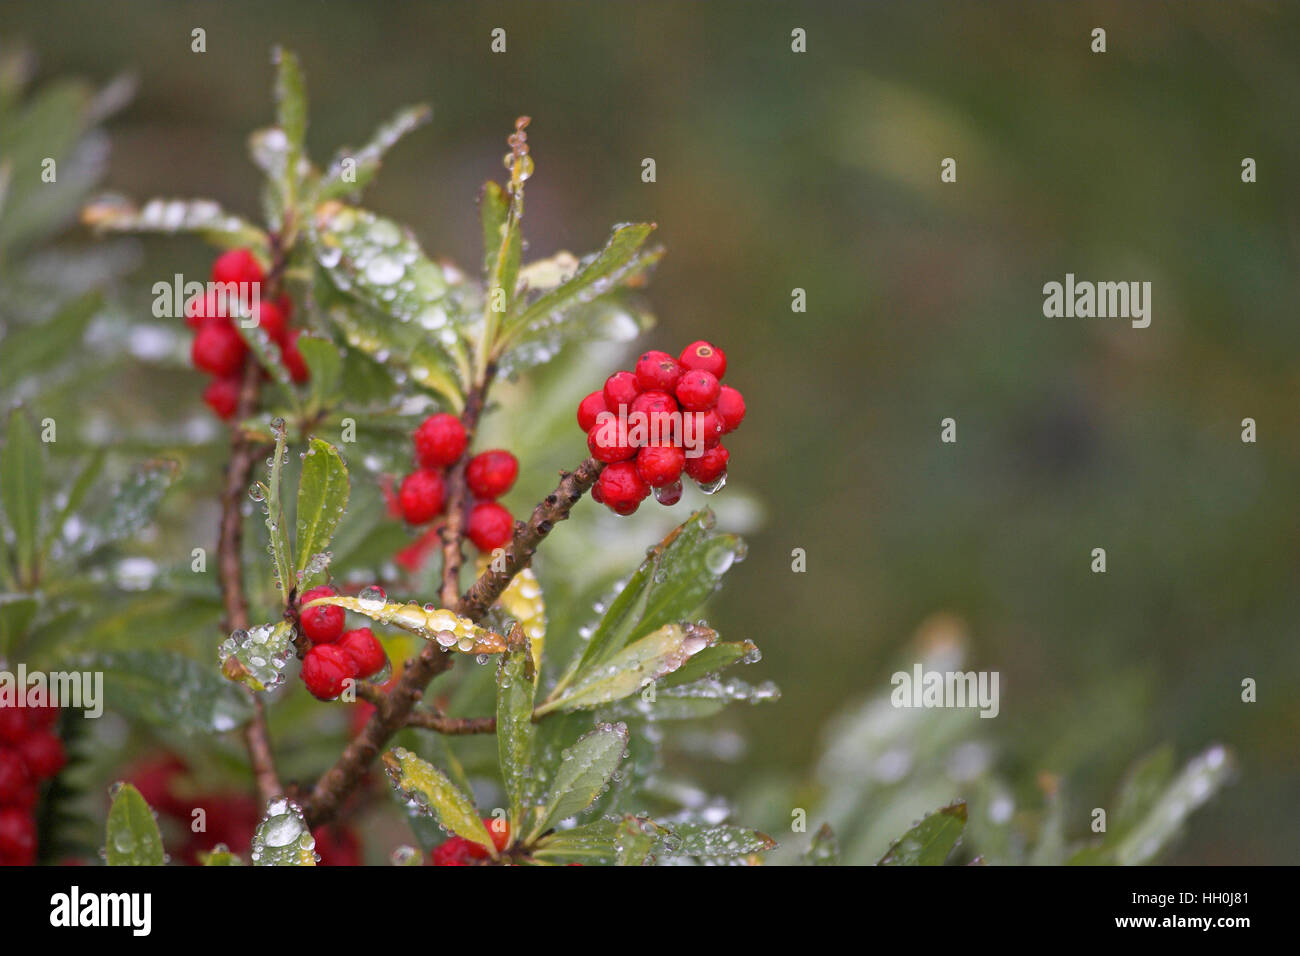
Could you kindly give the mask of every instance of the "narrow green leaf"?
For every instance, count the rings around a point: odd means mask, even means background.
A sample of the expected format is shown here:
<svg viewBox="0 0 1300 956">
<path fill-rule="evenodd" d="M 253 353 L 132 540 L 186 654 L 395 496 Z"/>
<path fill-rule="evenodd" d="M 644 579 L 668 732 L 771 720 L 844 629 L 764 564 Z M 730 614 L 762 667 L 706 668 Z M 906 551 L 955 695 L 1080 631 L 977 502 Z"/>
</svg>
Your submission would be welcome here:
<svg viewBox="0 0 1300 956">
<path fill-rule="evenodd" d="M 749 640 L 738 642 L 719 642 L 708 647 L 692 657 L 680 668 L 671 675 L 665 678 L 662 686 L 666 688 L 681 686 L 715 674 L 739 662 L 755 663 L 761 660 L 761 655 L 756 645 Z"/>
<path fill-rule="evenodd" d="M 226 212 L 214 201 L 202 199 L 152 199 L 139 209 L 123 197 L 108 195 L 96 199 L 83 208 L 82 222 L 99 232 L 154 233 L 172 234 L 191 233 L 220 248 L 249 248 L 265 265 L 269 260 L 269 241 L 265 232 L 246 220 Z"/>
<path fill-rule="evenodd" d="M 454 833 L 489 849 L 495 858 L 496 852 L 492 839 L 477 812 L 471 799 L 454 785 L 440 770 L 401 747 L 386 752 L 383 757 L 385 768 L 395 788 L 406 797 L 415 800 L 425 812 L 434 814 L 443 826 Z"/>
<path fill-rule="evenodd" d="M 5 518 L 13 534 L 13 551 L 21 580 L 28 582 L 34 580 L 40 537 L 40 508 L 44 479 L 44 449 L 35 426 L 24 410 L 16 408 L 10 413 L 5 443 L 0 456 L 0 500 L 3 504 Z"/>
<path fill-rule="evenodd" d="M 381 166 L 385 153 L 402 138 L 429 121 L 433 112 L 426 104 L 404 107 L 377 129 L 369 142 L 358 150 L 342 150 L 337 154 L 324 174 L 318 196 L 320 200 L 334 199 L 359 192 L 372 181 Z"/>
<path fill-rule="evenodd" d="M 838 839 L 829 823 L 823 823 L 814 835 L 809 848 L 803 856 L 804 865 L 821 866 L 834 866 L 839 864 L 839 850 Z"/>
<path fill-rule="evenodd" d="M 965 802 L 957 801 L 925 817 L 890 847 L 877 865 L 911 865 L 938 866 L 943 864 L 959 842 L 964 831 L 967 818 L 967 810 Z"/>
<path fill-rule="evenodd" d="M 304 154 L 304 144 L 307 121 L 307 99 L 304 79 L 298 58 L 294 53 L 282 47 L 275 47 L 273 57 L 277 70 L 275 86 L 275 97 L 277 108 L 277 124 L 287 138 L 287 168 L 295 180 L 299 162 Z"/>
<path fill-rule="evenodd" d="M 102 303 L 102 295 L 97 292 L 88 292 L 66 303 L 49 319 L 40 323 L 16 328 L 3 337 L 3 346 L 0 350 L 0 382 L 6 388 L 12 388 L 25 378 L 46 370 L 81 342 L 90 321 L 98 311 Z"/>
<path fill-rule="evenodd" d="M 317 336 L 303 335 L 297 339 L 297 347 L 309 371 L 310 411 L 316 413 L 329 409 L 338 401 L 343 377 L 343 355 L 333 342 Z"/>
<path fill-rule="evenodd" d="M 571 683 L 560 693 L 536 709 L 539 716 L 555 710 L 571 710 L 595 707 L 626 697 L 682 666 L 688 659 L 716 640 L 717 633 L 705 627 L 688 623 L 667 625 L 628 646 L 605 661 L 594 663 L 579 671 Z"/>
<path fill-rule="evenodd" d="M 484 276 L 493 274 L 496 260 L 500 250 L 509 208 L 509 204 L 504 189 L 495 181 L 489 181 L 484 185 L 480 204 L 480 213 L 484 251 Z"/>
<path fill-rule="evenodd" d="M 180 464 L 174 460 L 156 459 L 142 463 L 130 477 L 100 496 L 81 514 L 81 526 L 73 537 L 65 539 L 70 549 L 78 554 L 87 555 L 109 543 L 129 539 L 150 523 L 164 495 L 180 474 Z"/>
<path fill-rule="evenodd" d="M 520 832 L 525 806 L 529 803 L 528 792 L 533 779 L 532 758 L 535 728 L 532 720 L 535 683 L 529 644 L 521 629 L 516 628 L 515 633 L 522 639 L 508 647 L 499 662 L 497 680 L 497 737 L 499 762 L 509 802 L 510 833 L 516 834 Z"/>
<path fill-rule="evenodd" d="M 119 783 L 109 811 L 106 830 L 106 862 L 111 866 L 162 866 L 166 862 L 161 835 L 152 811 L 137 789 L 130 784 Z"/>
<path fill-rule="evenodd" d="M 1190 815 L 1218 792 L 1231 778 L 1234 767 L 1231 755 L 1225 747 L 1215 744 L 1191 760 L 1154 803 L 1144 818 L 1131 829 L 1115 849 L 1114 858 L 1119 865 L 1139 865 L 1151 862 L 1173 841 Z"/>
<path fill-rule="evenodd" d="M 64 504 L 47 529 L 41 549 L 42 554 L 48 554 L 51 546 L 70 517 L 79 511 L 89 491 L 101 473 L 106 457 L 106 452 L 100 447 L 90 453 L 73 483 L 69 486 Z"/>
<path fill-rule="evenodd" d="M 11 660 L 16 659 L 19 643 L 28 632 L 39 608 L 39 603 L 36 597 L 20 593 L 0 594 L 0 660 Z"/>
<path fill-rule="evenodd" d="M 254 866 L 315 866 L 317 861 L 314 849 L 315 841 L 307 825 L 301 809 L 295 804 L 283 798 L 279 798 L 270 803 L 253 836 L 250 855 Z"/>
<path fill-rule="evenodd" d="M 178 652 L 166 650 L 129 650 L 100 653 L 78 659 L 79 670 L 103 673 L 103 693 L 100 705 L 108 704 L 118 712 L 153 725 L 191 734 L 232 731 L 250 719 L 251 710 L 244 694 L 209 667 Z"/>
<path fill-rule="evenodd" d="M 265 525 L 267 530 L 282 602 L 287 607 L 296 582 L 288 530 L 286 526 L 281 499 L 281 472 L 286 454 L 287 433 L 283 420 L 277 418 L 272 424 L 275 441 L 271 459 L 269 485 L 258 485 L 262 489 L 266 511 Z"/>
<path fill-rule="evenodd" d="M 594 803 L 608 785 L 621 760 L 628 741 L 627 725 L 617 723 L 603 725 L 579 739 L 563 753 L 542 812 L 529 837 L 530 841 L 554 826 L 577 815 Z"/>
<path fill-rule="evenodd" d="M 319 438 L 312 438 L 302 467 L 296 509 L 296 565 L 297 579 L 293 582 L 300 592 L 323 580 L 325 564 L 322 558 L 345 513 L 350 493 L 350 483 L 347 468 L 336 447 Z"/>
<path fill-rule="evenodd" d="M 230 680 L 242 683 L 254 691 L 264 691 L 282 684 L 286 678 L 284 670 L 290 658 L 294 656 L 293 625 L 285 620 L 272 624 L 263 624 L 244 631 L 236 631 L 219 646 L 217 656 L 223 674 Z"/>
<path fill-rule="evenodd" d="M 203 866 L 241 866 L 245 864 L 242 858 L 232 852 L 221 843 L 211 851 L 198 853 L 199 862 Z"/>
</svg>

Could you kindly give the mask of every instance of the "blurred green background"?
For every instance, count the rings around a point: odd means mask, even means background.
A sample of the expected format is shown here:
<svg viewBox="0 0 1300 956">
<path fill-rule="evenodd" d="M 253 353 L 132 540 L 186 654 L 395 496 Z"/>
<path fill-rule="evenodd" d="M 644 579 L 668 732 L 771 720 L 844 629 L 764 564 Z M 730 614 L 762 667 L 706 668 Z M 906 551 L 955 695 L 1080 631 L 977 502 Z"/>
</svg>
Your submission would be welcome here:
<svg viewBox="0 0 1300 956">
<path fill-rule="evenodd" d="M 732 447 L 734 476 L 767 511 L 711 616 L 729 639 L 753 638 L 766 653 L 752 678 L 778 680 L 783 701 L 719 718 L 749 737 L 744 756 L 706 771 L 725 793 L 752 779 L 806 776 L 827 718 L 866 694 L 884 691 L 920 622 L 942 610 L 966 622 L 972 666 L 1002 672 L 1001 715 L 987 731 L 1008 774 L 1062 773 L 1085 808 L 1101 804 L 1133 757 L 1167 740 L 1184 756 L 1215 740 L 1238 752 L 1240 779 L 1197 818 L 1171 862 L 1296 862 L 1300 735 L 1296 491 L 1300 477 L 1297 297 L 1300 7 L 1268 4 L 1018 5 L 578 4 L 60 3 L 7 1 L 0 9 L 0 36 L 32 46 L 43 78 L 72 73 L 100 82 L 125 69 L 139 76 L 137 100 L 111 123 L 110 187 L 133 196 L 204 195 L 255 216 L 258 180 L 244 153 L 247 133 L 270 120 L 271 43 L 296 48 L 308 73 L 314 152 L 361 139 L 399 104 L 428 99 L 435 121 L 392 153 L 366 204 L 411 225 L 428 251 L 472 266 L 480 256 L 476 189 L 496 176 L 513 117 L 527 113 L 537 172 L 528 189 L 530 255 L 597 248 L 612 222 L 653 219 L 669 251 L 649 291 L 661 323 L 646 345 L 673 349 L 702 336 L 722 345 L 751 411 Z M 1041 285 L 1069 272 L 1083 279 L 1152 281 L 1153 323 L 1142 331 L 1121 320 L 1043 318 Z M 139 422 L 167 421 L 179 403 L 198 408 L 198 387 L 179 370 L 138 378 L 130 412 Z M 199 274 L 209 254 L 196 242 L 149 242 L 134 280 L 143 287 L 177 270 Z M 1107 548 L 1109 573 L 1089 573 L 1091 548 Z M 940 444 L 939 420 L 957 419 L 959 443 Z M 957 158 L 958 183 L 940 184 L 939 161 Z M 507 29 L 508 53 L 489 53 L 491 28 Z M 1259 703 L 1240 703 L 1242 678 L 1259 681 Z M 1259 443 L 1240 442 L 1240 420 L 1259 422 Z M 190 29 L 207 29 L 207 53 L 190 53 Z M 1094 26 L 1107 29 L 1108 53 L 1089 52 Z M 807 30 L 808 53 L 790 52 L 791 28 Z M 1258 161 L 1259 182 L 1240 182 L 1244 156 Z M 792 288 L 807 290 L 807 313 L 790 312 Z M 794 547 L 807 550 L 807 573 L 790 572 Z M 656 159 L 657 183 L 641 182 L 642 158 Z M 577 432 L 556 460 L 577 460 Z"/>
</svg>

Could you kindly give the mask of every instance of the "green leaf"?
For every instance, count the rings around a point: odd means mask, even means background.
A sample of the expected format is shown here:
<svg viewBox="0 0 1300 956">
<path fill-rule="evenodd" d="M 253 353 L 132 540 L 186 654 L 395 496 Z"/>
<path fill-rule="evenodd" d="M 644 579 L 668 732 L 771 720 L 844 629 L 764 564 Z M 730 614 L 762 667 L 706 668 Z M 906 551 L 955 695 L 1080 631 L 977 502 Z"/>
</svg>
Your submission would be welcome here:
<svg viewBox="0 0 1300 956">
<path fill-rule="evenodd" d="M 304 145 L 307 122 L 307 101 L 305 83 L 298 58 L 293 52 L 278 46 L 273 50 L 273 59 L 276 65 L 275 97 L 277 108 L 277 124 L 287 139 L 285 164 L 288 177 L 285 194 L 290 200 L 286 205 L 292 209 L 296 203 L 292 201 L 298 191 L 299 165 L 304 155 Z"/>
<path fill-rule="evenodd" d="M 269 262 L 269 241 L 265 232 L 240 217 L 227 213 L 214 201 L 203 199 L 152 199 L 139 209 L 122 197 L 109 195 L 97 198 L 82 210 L 82 222 L 99 232 L 193 234 L 220 248 L 249 248 L 261 261 L 264 266 Z"/>
<path fill-rule="evenodd" d="M 297 347 L 310 373 L 310 412 L 317 413 L 332 407 L 339 399 L 341 383 L 343 379 L 343 355 L 333 342 L 317 336 L 303 335 L 296 340 Z"/>
<path fill-rule="evenodd" d="M 628 741 L 628 731 L 625 724 L 604 724 L 582 737 L 564 751 L 540 816 L 529 837 L 529 841 L 565 820 L 574 817 L 593 804 L 608 785 L 621 760 Z"/>
<path fill-rule="evenodd" d="M 163 866 L 165 861 L 162 839 L 152 811 L 137 789 L 130 784 L 119 783 L 108 815 L 105 847 L 107 864 L 111 866 Z"/>
<path fill-rule="evenodd" d="M 838 840 L 829 823 L 823 823 L 814 835 L 809 848 L 803 856 L 804 865 L 821 866 L 834 866 L 839 864 L 839 849 Z"/>
<path fill-rule="evenodd" d="M 180 474 L 180 463 L 165 459 L 156 459 L 142 463 L 130 478 L 112 488 L 81 514 L 82 526 L 76 536 L 67 542 L 70 549 L 79 554 L 86 555 L 109 543 L 129 539 L 151 522 L 157 508 L 166 492 Z"/>
<path fill-rule="evenodd" d="M 536 709 L 539 716 L 555 710 L 571 710 L 595 707 L 626 697 L 682 666 L 692 655 L 701 651 L 716 639 L 716 632 L 698 625 L 669 624 L 633 643 L 607 660 L 592 664 L 580 671 L 563 691 L 558 687 L 544 704 Z"/>
<path fill-rule="evenodd" d="M 603 716 L 616 716 L 630 718 L 641 717 L 652 720 L 700 719 L 718 713 L 730 703 L 743 702 L 753 704 L 780 699 L 780 693 L 772 682 L 765 682 L 756 686 L 737 679 L 722 680 L 705 678 L 688 684 L 656 688 L 654 696 L 645 695 L 627 698 L 609 710 L 602 712 Z"/>
<path fill-rule="evenodd" d="M 97 292 L 88 292 L 65 304 L 47 321 L 18 328 L 3 337 L 0 353 L 0 383 L 11 389 L 28 376 L 44 371 L 80 343 L 90 322 L 102 304 L 102 296 Z"/>
<path fill-rule="evenodd" d="M 509 210 L 509 204 L 505 192 L 496 181 L 488 181 L 484 186 L 480 203 L 480 214 L 483 238 L 484 256 L 484 275 L 492 275 L 501 246 L 503 234 Z"/>
<path fill-rule="evenodd" d="M 535 731 L 533 712 L 535 678 L 528 640 L 517 627 L 514 633 L 521 639 L 510 645 L 500 659 L 497 678 L 497 737 L 499 762 L 509 802 L 510 833 L 519 833 L 530 786 L 534 778 L 532 760 Z"/>
<path fill-rule="evenodd" d="M 40 506 L 44 480 L 44 450 L 35 426 L 24 411 L 16 408 L 10 413 L 6 439 L 0 458 L 0 500 L 3 504 L 5 517 L 13 534 L 13 550 L 20 579 L 29 582 L 34 580 L 40 539 Z"/>
<path fill-rule="evenodd" d="M 877 865 L 912 865 L 935 866 L 942 865 L 960 840 L 965 828 L 967 817 L 967 810 L 965 802 L 957 801 L 932 813 L 918 823 L 891 846 Z"/>
<path fill-rule="evenodd" d="M 14 660 L 19 642 L 28 632 L 39 608 L 39 603 L 36 597 L 19 593 L 0 594 L 0 660 Z"/>
<path fill-rule="evenodd" d="M 317 556 L 324 554 L 345 513 L 350 493 L 350 483 L 347 468 L 336 447 L 319 438 L 311 438 L 302 468 L 298 493 L 296 515 L 297 581 L 299 593 L 324 579 L 324 566 Z"/>
<path fill-rule="evenodd" d="M 616 853 L 616 866 L 643 866 L 653 862 L 652 854 L 663 836 L 661 828 L 651 820 L 627 814 L 617 826 L 614 835 L 614 845 Z"/>
<path fill-rule="evenodd" d="M 383 759 L 386 770 L 395 788 L 403 795 L 416 801 L 426 812 L 434 814 L 445 828 L 490 850 L 492 857 L 496 856 L 495 845 L 477 812 L 471 799 L 453 784 L 440 770 L 401 747 L 385 752 Z"/>
<path fill-rule="evenodd" d="M 663 248 L 642 249 L 655 226 L 652 222 L 619 226 L 614 229 L 604 248 L 583 260 L 575 274 L 568 281 L 538 297 L 511 320 L 503 335 L 503 340 L 510 344 L 532 333 L 563 323 L 573 310 L 608 295 L 630 281 L 640 279 L 663 255 Z"/>
<path fill-rule="evenodd" d="M 695 513 L 656 546 L 608 608 L 579 657 L 561 682 L 561 687 L 579 670 L 608 659 L 635 639 L 667 624 L 686 618 L 715 591 L 722 576 L 745 552 L 744 542 L 735 535 L 716 532 L 713 512 L 705 509 Z"/>
<path fill-rule="evenodd" d="M 245 696 L 210 668 L 181 653 L 165 650 L 129 650 L 100 653 L 78 659 L 79 670 L 103 673 L 104 691 L 100 704 L 107 703 L 119 712 L 159 727 L 170 728 L 188 734 L 232 731 L 249 719 L 251 712 Z"/>
<path fill-rule="evenodd" d="M 300 808 L 282 797 L 270 803 L 253 836 L 250 855 L 254 866 L 315 866 L 317 861 L 314 849 L 315 842 Z"/>
<path fill-rule="evenodd" d="M 281 473 L 286 455 L 286 428 L 282 419 L 276 419 L 272 424 L 275 442 L 271 458 L 269 485 L 258 484 L 262 491 L 266 512 L 265 525 L 267 529 L 276 575 L 283 604 L 287 608 L 296 583 L 292 553 L 281 501 Z"/>
<path fill-rule="evenodd" d="M 682 667 L 664 679 L 662 686 L 666 688 L 681 686 L 715 674 L 738 662 L 755 663 L 761 660 L 761 655 L 756 645 L 747 640 L 739 642 L 718 642 L 706 648 L 690 658 Z"/>
<path fill-rule="evenodd" d="M 197 855 L 201 866 L 243 866 L 244 862 L 241 857 L 233 853 L 222 844 L 207 852 L 200 851 Z"/>
<path fill-rule="evenodd" d="M 1234 765 L 1230 752 L 1221 745 L 1214 745 L 1191 760 L 1161 794 L 1144 817 L 1122 838 L 1114 853 L 1114 861 L 1121 865 L 1142 865 L 1150 862 L 1173 841 L 1189 816 L 1218 792 L 1232 776 Z"/>
<path fill-rule="evenodd" d="M 603 864 L 614 863 L 616 859 L 615 839 L 617 830 L 623 821 L 615 821 L 600 819 L 565 830 L 555 831 L 540 839 L 530 855 L 542 860 L 560 860 Z"/>
<path fill-rule="evenodd" d="M 402 108 L 389 120 L 378 128 L 368 143 L 360 149 L 355 151 L 341 150 L 335 157 L 324 175 L 317 197 L 322 200 L 338 198 L 360 192 L 374 177 L 380 168 L 385 153 L 404 136 L 428 122 L 433 112 L 427 105 L 421 104 Z M 348 159 L 352 160 L 353 182 L 346 181 L 344 164 Z"/>
<path fill-rule="evenodd" d="M 217 656 L 224 675 L 230 680 L 242 683 L 254 691 L 262 692 L 282 684 L 286 677 L 284 670 L 290 658 L 294 656 L 293 625 L 286 620 L 273 624 L 263 624 L 245 631 L 236 631 L 219 646 Z"/>
<path fill-rule="evenodd" d="M 669 835 L 665 837 L 665 849 L 674 855 L 701 857 L 728 857 L 745 856 L 774 849 L 778 844 L 771 837 L 755 829 L 731 825 L 717 825 L 690 822 L 664 824 Z"/>
<path fill-rule="evenodd" d="M 96 449 L 89 454 L 84 465 L 67 491 L 65 503 L 47 529 L 41 549 L 42 554 L 47 554 L 60 531 L 71 516 L 79 511 L 89 491 L 101 473 L 106 457 L 106 452 L 102 449 Z"/>
</svg>

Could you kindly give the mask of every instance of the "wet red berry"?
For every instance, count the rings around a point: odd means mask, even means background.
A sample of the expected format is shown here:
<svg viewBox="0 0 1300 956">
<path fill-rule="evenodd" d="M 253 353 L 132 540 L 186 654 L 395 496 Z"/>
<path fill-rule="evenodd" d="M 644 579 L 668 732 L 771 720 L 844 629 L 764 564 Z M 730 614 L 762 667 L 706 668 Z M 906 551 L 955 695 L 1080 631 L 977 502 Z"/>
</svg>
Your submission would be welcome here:
<svg viewBox="0 0 1300 956">
<path fill-rule="evenodd" d="M 237 377 L 212 379 L 202 392 L 202 399 L 214 413 L 222 420 L 228 420 L 234 416 L 237 410 L 242 381 Z"/>
<path fill-rule="evenodd" d="M 334 644 L 320 644 L 312 648 L 302 660 L 301 675 L 310 693 L 321 700 L 331 700 L 336 698 L 342 693 L 346 679 L 357 677 L 357 666 L 351 657 L 340 647 Z"/>
<path fill-rule="evenodd" d="M 264 331 L 273 342 L 280 343 L 284 342 L 289 331 L 287 314 L 277 302 L 261 300 L 256 311 L 257 327 Z"/>
<path fill-rule="evenodd" d="M 638 449 L 628 441 L 628 435 L 620 429 L 618 420 L 610 413 L 605 413 L 588 434 L 588 446 L 591 456 L 599 461 L 610 463 L 625 460 L 633 457 Z"/>
<path fill-rule="evenodd" d="M 650 486 L 639 474 L 635 463 L 627 460 L 608 465 L 602 472 L 598 480 L 605 505 L 621 514 L 630 514 L 650 492 Z"/>
<path fill-rule="evenodd" d="M 445 498 L 445 488 L 443 478 L 439 472 L 429 469 L 421 469 L 407 476 L 402 482 L 398 497 L 400 509 L 405 520 L 412 525 L 424 524 L 430 521 L 442 511 Z"/>
<path fill-rule="evenodd" d="M 226 251 L 214 261 L 211 272 L 212 281 L 220 283 L 261 283 L 265 278 L 264 272 L 257 260 L 249 250 L 241 248 Z"/>
<path fill-rule="evenodd" d="M 597 391 L 589 394 L 579 404 L 577 412 L 577 421 L 584 432 L 588 432 L 595 424 L 600 413 L 609 410 L 606 404 L 603 391 Z"/>
<path fill-rule="evenodd" d="M 462 837 L 453 837 L 431 849 L 429 865 L 435 866 L 470 866 L 475 857 L 470 854 L 472 849 L 478 845 Z"/>
<path fill-rule="evenodd" d="M 685 348 L 680 355 L 679 362 L 684 369 L 707 371 L 719 379 L 724 377 L 727 365 L 725 354 L 720 349 L 705 341 L 701 340 L 692 343 Z"/>
<path fill-rule="evenodd" d="M 383 670 L 387 662 L 387 656 L 382 645 L 369 628 L 360 628 L 343 633 L 336 646 L 351 658 L 356 668 L 356 676 L 366 679 Z"/>
<path fill-rule="evenodd" d="M 490 552 L 510 542 L 514 528 L 514 520 L 509 511 L 495 501 L 488 501 L 475 504 L 468 517 L 466 534 L 481 552 Z"/>
<path fill-rule="evenodd" d="M 466 480 L 471 493 L 478 499 L 496 499 L 507 493 L 516 480 L 519 470 L 519 462 L 513 454 L 505 450 L 489 450 L 474 456 L 469 462 L 466 469 Z"/>
<path fill-rule="evenodd" d="M 247 345 L 232 325 L 226 323 L 208 322 L 201 327 L 196 334 L 191 347 L 191 358 L 195 367 L 218 377 L 232 377 L 240 371 L 247 352 Z"/>
<path fill-rule="evenodd" d="M 300 615 L 300 629 L 315 644 L 327 644 L 336 641 L 343 632 L 345 620 L 345 612 L 343 608 L 335 605 L 323 605 L 304 609 Z M 320 586 L 304 592 L 299 599 L 300 605 L 305 605 L 319 598 L 336 596 L 337 592 L 332 587 Z"/>
<path fill-rule="evenodd" d="M 684 373 L 678 383 L 675 394 L 683 410 L 692 411 L 705 411 L 710 409 L 716 404 L 720 391 L 718 379 L 712 373 L 702 370 L 692 370 Z"/>
<path fill-rule="evenodd" d="M 636 457 L 636 469 L 639 476 L 652 487 L 656 488 L 671 484 L 679 478 L 685 463 L 684 451 L 680 447 L 668 445 L 643 447 Z"/>
<path fill-rule="evenodd" d="M 465 451 L 467 440 L 465 429 L 457 417 L 448 413 L 439 413 L 428 418 L 417 428 L 413 436 L 417 458 L 422 467 L 429 468 L 445 467 L 457 461 Z"/>
<path fill-rule="evenodd" d="M 739 427 L 745 415 L 746 408 L 742 392 L 730 386 L 724 385 L 720 387 L 718 399 L 714 410 L 718 414 L 722 421 L 724 433 L 729 433 Z"/>
<path fill-rule="evenodd" d="M 642 392 L 657 390 L 672 393 L 683 370 L 677 360 L 664 351 L 651 350 L 642 354 L 636 364 L 634 373 L 637 386 Z"/>
<path fill-rule="evenodd" d="M 617 413 L 620 407 L 625 405 L 630 406 L 639 392 L 636 379 L 633 373 L 626 371 L 621 371 L 615 373 L 608 378 L 603 389 L 603 396 L 608 410 Z"/>
<path fill-rule="evenodd" d="M 684 469 L 689 476 L 701 484 L 710 484 L 716 481 L 726 473 L 730 453 L 723 446 L 719 445 L 706 451 L 701 456 L 694 458 L 686 457 Z"/>
</svg>

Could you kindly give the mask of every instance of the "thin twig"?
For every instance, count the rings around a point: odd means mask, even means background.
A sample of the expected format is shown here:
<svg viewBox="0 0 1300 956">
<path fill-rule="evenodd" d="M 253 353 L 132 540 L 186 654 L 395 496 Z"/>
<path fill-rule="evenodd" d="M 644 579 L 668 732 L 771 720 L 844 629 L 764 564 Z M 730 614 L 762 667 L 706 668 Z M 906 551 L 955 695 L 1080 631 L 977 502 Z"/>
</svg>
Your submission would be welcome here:
<svg viewBox="0 0 1300 956">
<path fill-rule="evenodd" d="M 496 733 L 496 717 L 455 718 L 425 710 L 413 710 L 406 718 L 405 726 L 432 730 L 445 735 L 467 735 Z"/>
</svg>

